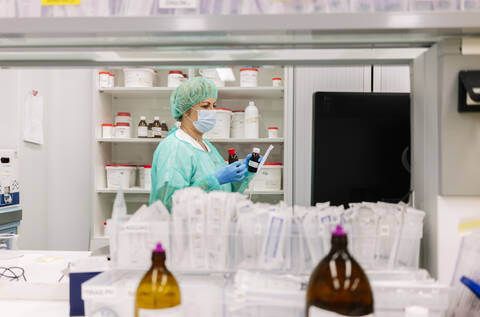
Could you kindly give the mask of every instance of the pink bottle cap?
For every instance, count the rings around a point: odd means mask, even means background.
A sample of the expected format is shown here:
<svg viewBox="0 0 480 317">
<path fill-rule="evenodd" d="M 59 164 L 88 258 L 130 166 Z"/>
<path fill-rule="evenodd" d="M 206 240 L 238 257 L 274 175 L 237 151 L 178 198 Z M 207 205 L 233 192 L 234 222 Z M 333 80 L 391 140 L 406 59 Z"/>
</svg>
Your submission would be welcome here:
<svg viewBox="0 0 480 317">
<path fill-rule="evenodd" d="M 335 228 L 337 229 L 331 234 L 334 236 L 345 236 L 347 235 L 345 231 L 343 229 L 341 225 L 339 225 Z"/>
<path fill-rule="evenodd" d="M 165 251 L 161 243 L 157 243 L 156 248 L 152 251 L 155 253 L 165 253 Z"/>
</svg>

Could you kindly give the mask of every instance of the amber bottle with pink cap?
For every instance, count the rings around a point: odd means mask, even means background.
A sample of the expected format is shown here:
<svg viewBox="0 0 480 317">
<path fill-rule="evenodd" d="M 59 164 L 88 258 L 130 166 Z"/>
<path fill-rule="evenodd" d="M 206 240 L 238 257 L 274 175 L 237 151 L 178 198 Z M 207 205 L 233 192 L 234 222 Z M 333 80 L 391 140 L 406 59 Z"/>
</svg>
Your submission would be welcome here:
<svg viewBox="0 0 480 317">
<path fill-rule="evenodd" d="M 347 247 L 347 235 L 341 226 L 337 226 L 336 230 L 332 234 L 331 245 L 331 249 L 327 256 L 321 260 L 311 275 L 307 291 L 306 306 L 306 316 L 313 317 L 364 316 L 373 316 L 374 309 L 373 300 L 373 295 L 369 281 L 365 273 L 359 264 L 349 253 Z"/>
<path fill-rule="evenodd" d="M 165 265 L 166 257 L 166 253 L 161 243 L 158 243 L 152 254 L 152 265 L 142 279 L 137 289 L 135 304 L 135 316 L 138 317 L 165 316 L 169 316 L 173 317 L 182 316 L 181 295 L 179 286 L 175 278 Z"/>
</svg>

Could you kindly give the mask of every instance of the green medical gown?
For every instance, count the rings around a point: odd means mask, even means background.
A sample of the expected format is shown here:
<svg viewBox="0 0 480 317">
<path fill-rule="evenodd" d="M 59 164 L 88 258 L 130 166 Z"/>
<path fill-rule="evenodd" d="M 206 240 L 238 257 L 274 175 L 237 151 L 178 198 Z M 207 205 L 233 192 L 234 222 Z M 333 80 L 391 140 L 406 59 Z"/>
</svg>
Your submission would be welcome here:
<svg viewBox="0 0 480 317">
<path fill-rule="evenodd" d="M 248 172 L 247 176 L 240 182 L 233 182 L 220 185 L 214 174 L 219 168 L 227 164 L 213 145 L 209 142 L 204 140 L 210 149 L 209 153 L 194 147 L 189 143 L 179 139 L 173 130 L 164 141 L 159 144 L 154 154 L 153 158 L 151 175 L 152 185 L 150 196 L 150 205 L 160 199 L 171 213 L 172 203 L 172 195 L 176 190 L 192 186 L 196 186 L 207 192 L 218 190 L 243 193 L 255 174 Z"/>
</svg>

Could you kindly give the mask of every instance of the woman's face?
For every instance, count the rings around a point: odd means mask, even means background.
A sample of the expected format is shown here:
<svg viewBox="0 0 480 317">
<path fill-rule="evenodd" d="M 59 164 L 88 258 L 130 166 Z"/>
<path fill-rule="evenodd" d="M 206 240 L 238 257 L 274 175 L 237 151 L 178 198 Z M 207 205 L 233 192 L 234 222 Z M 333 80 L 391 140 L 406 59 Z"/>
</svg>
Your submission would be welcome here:
<svg viewBox="0 0 480 317">
<path fill-rule="evenodd" d="M 198 119 L 198 111 L 201 110 L 214 110 L 216 107 L 216 99 L 214 98 L 209 98 L 203 100 L 197 104 L 192 107 L 189 111 L 188 115 L 193 121 L 197 121 Z"/>
</svg>

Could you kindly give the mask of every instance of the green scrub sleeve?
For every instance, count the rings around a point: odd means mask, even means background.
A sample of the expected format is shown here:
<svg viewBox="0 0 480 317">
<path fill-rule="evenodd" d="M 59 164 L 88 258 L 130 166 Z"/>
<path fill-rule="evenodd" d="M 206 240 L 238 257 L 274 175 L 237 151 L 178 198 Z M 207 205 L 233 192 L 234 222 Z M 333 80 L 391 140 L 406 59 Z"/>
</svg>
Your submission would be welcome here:
<svg viewBox="0 0 480 317">
<path fill-rule="evenodd" d="M 157 179 L 154 189 L 155 193 L 154 197 L 158 197 L 170 212 L 172 208 L 172 197 L 175 191 L 184 188 L 194 186 L 198 187 L 207 192 L 221 189 L 219 182 L 213 174 L 207 176 L 191 184 L 190 182 L 180 170 L 174 167 L 161 169 L 157 175 Z"/>
<path fill-rule="evenodd" d="M 232 182 L 232 191 L 234 192 L 243 193 L 246 189 L 256 174 L 251 172 L 247 172 L 247 174 L 245 178 L 242 181 L 238 182 Z"/>
</svg>

